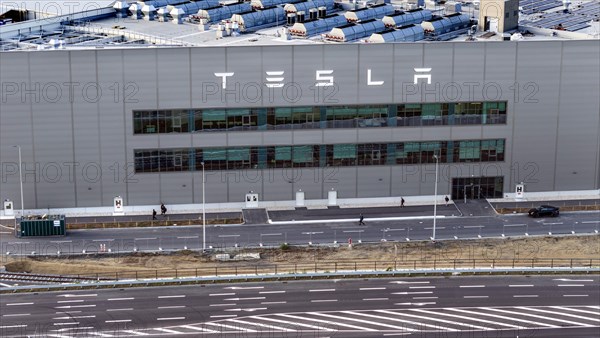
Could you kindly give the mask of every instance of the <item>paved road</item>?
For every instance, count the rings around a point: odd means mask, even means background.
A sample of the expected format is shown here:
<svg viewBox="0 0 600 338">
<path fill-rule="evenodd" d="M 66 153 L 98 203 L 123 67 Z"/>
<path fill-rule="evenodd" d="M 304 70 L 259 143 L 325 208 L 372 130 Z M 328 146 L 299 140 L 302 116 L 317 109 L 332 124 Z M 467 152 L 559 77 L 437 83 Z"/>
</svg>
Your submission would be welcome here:
<svg viewBox="0 0 600 338">
<path fill-rule="evenodd" d="M 324 220 L 319 224 L 297 224 L 209 226 L 206 230 L 206 239 L 207 247 L 221 248 L 228 247 L 256 247 L 262 244 L 266 246 L 278 246 L 282 243 L 289 243 L 293 245 L 321 244 L 346 243 L 350 237 L 354 243 L 365 242 L 420 240 L 429 239 L 432 235 L 433 219 L 408 219 L 389 221 L 371 221 L 369 217 L 365 217 L 366 226 L 360 226 L 354 221 L 335 223 Z M 0 252 L 15 254 L 44 254 L 55 255 L 59 250 L 62 254 L 75 253 L 95 253 L 100 251 L 101 245 L 113 252 L 130 252 L 136 249 L 141 251 L 178 250 L 185 248 L 197 250 L 202 248 L 202 228 L 197 226 L 175 227 L 74 230 L 69 232 L 67 237 L 37 238 L 30 237 L 16 238 L 7 230 L 0 227 Z M 437 219 L 436 239 L 442 239 L 490 237 L 535 235 L 583 233 L 593 233 L 598 231 L 600 226 L 600 212 L 564 212 L 557 218 L 541 218 L 533 219 L 523 215 L 508 215 L 489 217 L 449 217 Z"/>
<path fill-rule="evenodd" d="M 411 335 L 422 337 L 597 337 L 600 329 L 600 276 L 509 276 L 433 278 L 398 278 L 275 283 L 225 284 L 178 287 L 162 287 L 139 289 L 95 290 L 6 295 L 0 297 L 0 337 L 21 337 L 34 334 L 43 334 L 47 337 L 135 337 L 145 335 L 169 337 L 177 334 L 258 337 L 380 337 L 388 335 Z"/>
</svg>

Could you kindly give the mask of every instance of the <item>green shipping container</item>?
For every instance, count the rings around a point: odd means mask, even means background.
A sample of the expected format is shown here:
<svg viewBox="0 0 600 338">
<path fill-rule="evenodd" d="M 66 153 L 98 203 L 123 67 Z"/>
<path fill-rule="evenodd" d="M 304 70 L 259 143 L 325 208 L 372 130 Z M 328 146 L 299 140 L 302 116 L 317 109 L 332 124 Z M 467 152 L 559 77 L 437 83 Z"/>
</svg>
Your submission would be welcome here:
<svg viewBox="0 0 600 338">
<path fill-rule="evenodd" d="M 20 219 L 16 233 L 17 237 L 46 236 L 66 236 L 66 220 L 64 215 L 51 215 L 53 216 L 39 217 L 29 217 Z"/>
</svg>

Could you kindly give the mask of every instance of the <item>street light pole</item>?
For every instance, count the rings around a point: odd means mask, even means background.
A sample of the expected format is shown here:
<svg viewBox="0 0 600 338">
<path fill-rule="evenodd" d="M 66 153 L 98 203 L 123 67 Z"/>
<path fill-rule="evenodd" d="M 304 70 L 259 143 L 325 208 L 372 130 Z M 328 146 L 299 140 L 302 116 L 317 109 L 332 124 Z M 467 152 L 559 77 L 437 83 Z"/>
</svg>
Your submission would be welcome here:
<svg viewBox="0 0 600 338">
<path fill-rule="evenodd" d="M 24 207 L 23 188 L 22 169 L 22 161 L 21 150 L 21 146 L 17 145 L 16 145 L 12 147 L 14 147 L 18 148 L 19 166 L 19 174 L 20 190 L 21 210 L 21 218 L 25 217 L 24 216 Z"/>
<path fill-rule="evenodd" d="M 205 209 L 205 167 L 204 162 L 201 162 L 202 168 L 202 214 L 203 224 L 202 231 L 203 245 L 202 244 L 203 253 L 206 249 L 206 234 L 205 230 L 206 226 Z"/>
<path fill-rule="evenodd" d="M 438 174 L 439 160 L 438 155 L 433 155 L 436 161 L 435 168 L 435 178 L 434 199 L 434 211 L 433 226 L 433 230 L 432 241 L 435 241 L 436 231 L 437 208 L 437 198 L 438 192 L 437 194 L 438 178 Z"/>
</svg>

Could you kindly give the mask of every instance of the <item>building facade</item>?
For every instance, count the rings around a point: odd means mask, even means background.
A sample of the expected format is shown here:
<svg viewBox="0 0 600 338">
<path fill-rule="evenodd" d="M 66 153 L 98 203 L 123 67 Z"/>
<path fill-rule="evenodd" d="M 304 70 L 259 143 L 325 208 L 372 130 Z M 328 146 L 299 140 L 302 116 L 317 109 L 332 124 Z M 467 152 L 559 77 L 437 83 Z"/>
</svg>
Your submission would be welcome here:
<svg viewBox="0 0 600 338">
<path fill-rule="evenodd" d="M 202 169 L 206 175 L 207 202 L 241 202 L 248 191 L 258 192 L 262 201 L 293 200 L 298 189 L 304 191 L 307 199 L 323 199 L 331 189 L 337 190 L 339 198 L 391 197 L 434 194 L 436 160 L 439 164 L 439 193 L 457 198 L 502 197 L 523 181 L 527 191 L 599 190 L 600 184 L 600 40 L 573 41 L 477 42 L 226 47 L 105 49 L 0 53 L 2 92 L 0 111 L 0 197 L 19 201 L 18 149 L 12 146 L 21 146 L 25 209 L 110 206 L 115 196 L 123 196 L 126 205 L 186 204 L 201 203 Z"/>
</svg>

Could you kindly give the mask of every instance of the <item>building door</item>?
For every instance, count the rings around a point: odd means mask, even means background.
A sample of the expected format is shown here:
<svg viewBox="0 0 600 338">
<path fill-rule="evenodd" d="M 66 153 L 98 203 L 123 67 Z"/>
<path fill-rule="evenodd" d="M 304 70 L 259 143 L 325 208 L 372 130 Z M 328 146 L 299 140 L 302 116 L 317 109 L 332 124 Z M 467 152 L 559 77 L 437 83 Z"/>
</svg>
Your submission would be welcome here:
<svg viewBox="0 0 600 338">
<path fill-rule="evenodd" d="M 452 178 L 452 191 L 451 195 L 453 200 L 471 199 L 492 198 L 499 198 L 503 197 L 503 177 L 500 176 L 496 177 L 482 177 Z"/>
<path fill-rule="evenodd" d="M 488 18 L 489 22 L 489 31 L 491 32 L 498 33 L 498 28 L 499 24 L 497 23 L 499 22 L 498 18 L 492 17 L 493 18 Z"/>
</svg>

